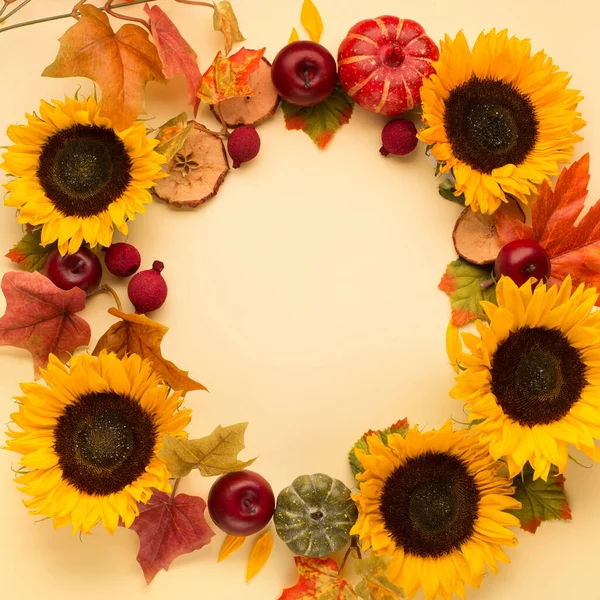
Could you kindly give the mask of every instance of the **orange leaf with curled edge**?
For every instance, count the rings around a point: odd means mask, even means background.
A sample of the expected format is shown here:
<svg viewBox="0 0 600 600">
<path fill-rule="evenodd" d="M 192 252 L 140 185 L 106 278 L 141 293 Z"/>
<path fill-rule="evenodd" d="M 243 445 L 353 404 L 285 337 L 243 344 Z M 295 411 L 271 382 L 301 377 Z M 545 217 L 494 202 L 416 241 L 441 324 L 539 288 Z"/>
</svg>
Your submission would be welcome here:
<svg viewBox="0 0 600 600">
<path fill-rule="evenodd" d="M 109 118 L 117 129 L 125 129 L 133 123 L 139 114 L 144 112 L 144 97 L 146 84 L 150 81 L 165 82 L 162 70 L 162 64 L 156 47 L 150 40 L 147 32 L 139 26 L 132 24 L 125 24 L 116 34 L 110 25 L 108 16 L 92 5 L 84 4 L 79 9 L 81 16 L 78 22 L 66 31 L 60 39 L 60 48 L 55 61 L 44 70 L 42 75 L 48 77 L 70 77 L 81 76 L 90 78 L 98 84 L 102 92 L 101 105 L 101 114 Z"/>
<path fill-rule="evenodd" d="M 196 114 L 200 103 L 197 94 L 202 77 L 197 61 L 197 55 L 181 34 L 175 25 L 162 9 L 157 6 L 150 7 L 146 5 L 144 10 L 149 17 L 152 36 L 163 64 L 163 74 L 169 79 L 175 77 L 178 73 L 182 73 L 186 79 L 189 103 L 193 106 L 194 114 Z"/>
<path fill-rule="evenodd" d="M 248 50 L 244 48 L 227 58 L 219 51 L 212 64 L 202 77 L 202 81 L 198 95 L 199 99 L 208 104 L 215 104 L 234 97 L 243 96 L 251 96 L 255 93 L 248 84 L 248 80 L 251 74 L 257 70 L 265 50 Z"/>
<path fill-rule="evenodd" d="M 323 600 L 327 599 L 336 600 L 357 600 L 357 595 L 348 581 L 339 577 L 337 562 L 330 558 L 324 559 L 295 556 L 295 560 L 299 577 L 299 581 L 294 587 L 285 589 L 279 600 Z"/>
<path fill-rule="evenodd" d="M 6 312 L 0 320 L 0 346 L 11 346 L 27 350 L 33 357 L 36 376 L 40 367 L 45 367 L 51 353 L 57 356 L 59 360 L 66 363 L 76 348 L 90 344 L 91 331 L 87 322 L 75 314 L 85 308 L 86 298 L 85 292 L 77 287 L 67 291 L 58 288 L 47 278 L 37 272 L 7 272 L 2 279 L 1 287 L 6 299 Z"/>
<path fill-rule="evenodd" d="M 120 358 L 130 354 L 138 354 L 141 358 L 152 361 L 154 369 L 171 388 L 184 393 L 195 390 L 207 390 L 204 386 L 189 377 L 187 373 L 181 370 L 173 363 L 162 356 L 161 345 L 163 339 L 168 330 L 166 326 L 150 319 L 144 315 L 134 314 L 126 314 L 112 307 L 108 312 L 121 320 L 111 326 L 108 330 L 99 340 L 93 352 L 93 356 L 98 356 L 102 350 L 113 352 Z"/>
<path fill-rule="evenodd" d="M 589 179 L 589 153 L 568 167 L 562 170 L 553 191 L 546 180 L 542 185 L 538 198 L 532 206 L 532 226 L 524 225 L 499 212 L 496 226 L 502 246 L 516 239 L 529 239 L 537 241 L 547 253 L 551 261 L 550 285 L 559 284 L 570 274 L 575 285 L 583 284 L 600 289 L 600 201 L 596 202 L 586 213 L 577 225 L 575 225 L 584 207 Z M 600 298 L 596 304 L 600 305 Z"/>
</svg>

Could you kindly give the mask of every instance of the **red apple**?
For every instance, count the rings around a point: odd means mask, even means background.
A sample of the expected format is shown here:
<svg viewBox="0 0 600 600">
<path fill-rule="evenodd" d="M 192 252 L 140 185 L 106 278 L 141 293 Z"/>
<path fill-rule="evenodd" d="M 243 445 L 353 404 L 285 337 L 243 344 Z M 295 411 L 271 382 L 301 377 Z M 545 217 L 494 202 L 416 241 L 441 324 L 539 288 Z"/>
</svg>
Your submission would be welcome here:
<svg viewBox="0 0 600 600">
<path fill-rule="evenodd" d="M 69 290 L 77 286 L 86 292 L 94 291 L 100 281 L 102 274 L 102 267 L 100 262 L 96 255 L 86 247 L 81 247 L 76 253 L 62 256 L 57 249 L 50 253 L 45 264 L 45 274 L 56 286 L 64 290 Z"/>
<path fill-rule="evenodd" d="M 226 533 L 238 536 L 249 536 L 263 529 L 269 522 L 274 512 L 275 502 L 273 491 L 269 483 L 260 475 L 252 471 L 244 470 L 221 476 L 213 485 L 209 493 L 207 504 L 210 516 L 217 527 Z"/>
<path fill-rule="evenodd" d="M 295 41 L 282 48 L 275 58 L 272 65 L 271 75 L 273 84 L 282 98 L 290 103 L 301 106 L 313 106 L 323 101 L 330 96 L 336 86 L 336 65 L 335 60 L 329 51 L 320 44 L 310 41 Z"/>
<path fill-rule="evenodd" d="M 494 266 L 494 275 L 497 280 L 503 275 L 509 277 L 519 286 L 524 285 L 532 276 L 539 281 L 546 281 L 550 275 L 551 265 L 549 257 L 545 250 L 534 240 L 522 239 L 524 240 L 515 240 L 502 247 L 496 259 Z"/>
<path fill-rule="evenodd" d="M 384 16 L 362 21 L 353 26 L 339 48 L 338 56 L 339 78 L 343 88 L 359 105 L 369 111 L 391 116 L 398 115 L 420 104 L 420 93 L 423 78 L 429 77 L 434 71 L 432 64 L 439 58 L 439 51 L 433 40 L 426 36 L 423 27 L 414 21 L 393 16 Z"/>
</svg>

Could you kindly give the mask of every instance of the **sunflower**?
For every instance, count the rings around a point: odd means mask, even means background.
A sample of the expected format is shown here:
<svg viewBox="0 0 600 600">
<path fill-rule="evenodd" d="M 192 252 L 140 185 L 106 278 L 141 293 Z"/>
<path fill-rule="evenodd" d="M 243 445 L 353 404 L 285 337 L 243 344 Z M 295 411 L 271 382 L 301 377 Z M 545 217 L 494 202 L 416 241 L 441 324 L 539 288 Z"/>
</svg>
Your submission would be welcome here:
<svg viewBox="0 0 600 600">
<path fill-rule="evenodd" d="M 127 219 L 134 220 L 136 213 L 145 212 L 145 204 L 152 202 L 149 190 L 157 179 L 162 177 L 161 165 L 166 159 L 154 150 L 159 141 L 147 138 L 144 124 L 138 121 L 126 130 L 118 131 L 112 128 L 110 120 L 101 116 L 96 99 L 78 100 L 67 98 L 65 102 L 41 102 L 40 115 L 27 115 L 28 125 L 11 125 L 6 133 L 13 143 L 4 155 L 4 163 L 0 166 L 15 178 L 4 186 L 10 192 L 4 204 L 19 209 L 19 223 L 42 227 L 41 240 L 44 246 L 57 240 L 60 254 L 75 253 L 84 241 L 93 247 L 98 244 L 110 246 L 115 227 L 124 234 L 128 233 Z"/>
<path fill-rule="evenodd" d="M 498 33 L 493 30 L 486 34 L 481 32 L 471 52 L 462 31 L 452 40 L 447 36 L 441 44 L 440 59 L 434 66 L 436 74 L 424 80 L 421 92 L 423 120 L 428 127 L 421 131 L 419 138 L 431 147 L 431 153 L 439 163 L 442 172 L 451 171 L 455 178 L 456 195 L 464 194 L 466 205 L 485 214 L 493 214 L 509 194 L 526 203 L 528 195 L 536 191 L 543 180 L 558 173 L 558 164 L 568 162 L 573 152 L 574 144 L 582 139 L 576 132 L 585 125 L 576 109 L 581 97 L 578 91 L 566 88 L 570 79 L 541 51 L 532 56 L 529 41 L 508 36 L 506 29 Z"/>
<path fill-rule="evenodd" d="M 483 443 L 488 444 L 493 459 L 505 456 L 511 477 L 517 475 L 529 460 L 534 470 L 534 477 L 546 479 L 553 463 L 561 474 L 567 466 L 569 442 L 595 460 L 600 460 L 593 438 L 600 438 L 600 312 L 591 312 L 598 298 L 594 290 L 580 286 L 573 292 L 571 278 L 566 278 L 559 288 L 538 284 L 533 291 L 531 281 L 519 288 L 511 279 L 504 277 L 497 284 L 497 304 L 481 303 L 491 324 L 477 323 L 479 335 L 463 334 L 463 339 L 469 352 L 459 356 L 458 361 L 465 369 L 457 378 L 451 396 L 466 401 L 470 421 L 478 421 L 475 431 Z"/>
<path fill-rule="evenodd" d="M 510 562 L 500 545 L 516 545 L 516 537 L 505 527 L 518 525 L 518 519 L 504 510 L 520 508 L 520 503 L 513 498 L 510 480 L 496 475 L 496 464 L 490 456 L 488 449 L 466 430 L 453 432 L 448 421 L 441 430 L 422 433 L 415 427 L 408 432 L 405 439 L 401 434 L 389 434 L 386 447 L 375 434 L 367 438 L 370 455 L 358 449 L 356 455 L 366 472 L 356 475 L 361 484 L 359 493 L 353 496 L 358 505 L 360 516 L 351 533 L 360 536 L 364 551 L 370 547 L 375 555 L 393 556 L 387 576 L 411 597 L 422 587 L 427 600 L 433 600 L 438 596 L 444 600 L 450 600 L 455 592 L 464 599 L 465 584 L 479 588 L 487 565 L 497 573 L 497 561 Z"/>
<path fill-rule="evenodd" d="M 148 502 L 154 490 L 170 491 L 169 476 L 166 466 L 157 456 L 163 436 L 186 437 L 183 428 L 190 422 L 190 410 L 179 410 L 182 400 L 178 393 L 169 394 L 169 389 L 151 369 L 151 364 L 135 355 L 120 359 L 103 351 L 97 359 L 87 354 L 71 358 L 70 371 L 52 354 L 47 369 L 41 372 L 48 386 L 30 383 L 20 385 L 25 396 L 18 398 L 20 410 L 12 415 L 12 420 L 23 431 L 8 431 L 7 448 L 23 455 L 20 462 L 22 467 L 16 480 L 22 492 L 33 497 L 24 502 L 32 514 L 53 518 L 55 527 L 71 525 L 73 532 L 87 532 L 99 522 L 113 534 L 121 519 L 128 528 L 139 513 L 138 502 Z"/>
</svg>

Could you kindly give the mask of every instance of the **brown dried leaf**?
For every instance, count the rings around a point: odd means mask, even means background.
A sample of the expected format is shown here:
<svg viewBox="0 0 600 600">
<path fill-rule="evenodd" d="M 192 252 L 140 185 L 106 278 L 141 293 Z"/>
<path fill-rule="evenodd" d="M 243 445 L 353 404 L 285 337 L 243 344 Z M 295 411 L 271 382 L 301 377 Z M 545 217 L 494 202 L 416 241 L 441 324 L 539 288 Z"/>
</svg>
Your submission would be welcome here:
<svg viewBox="0 0 600 600">
<path fill-rule="evenodd" d="M 137 354 L 144 359 L 152 360 L 154 370 L 158 372 L 167 384 L 173 389 L 184 393 L 195 390 L 207 390 L 203 385 L 191 379 L 186 372 L 182 371 L 173 363 L 162 356 L 160 345 L 169 328 L 143 315 L 133 314 L 126 314 L 112 307 L 108 312 L 122 321 L 111 326 L 98 342 L 92 354 L 98 356 L 102 350 L 116 353 L 119 359 L 128 354 Z"/>
<path fill-rule="evenodd" d="M 206 132 L 195 129 L 189 135 L 176 156 L 162 168 L 169 176 L 158 181 L 153 191 L 157 197 L 174 206 L 185 208 L 195 208 L 215 195 L 229 170 L 229 165 L 223 142 L 220 138 Z M 177 159 L 179 155 L 198 165 L 188 172 L 176 168 Z"/>
</svg>

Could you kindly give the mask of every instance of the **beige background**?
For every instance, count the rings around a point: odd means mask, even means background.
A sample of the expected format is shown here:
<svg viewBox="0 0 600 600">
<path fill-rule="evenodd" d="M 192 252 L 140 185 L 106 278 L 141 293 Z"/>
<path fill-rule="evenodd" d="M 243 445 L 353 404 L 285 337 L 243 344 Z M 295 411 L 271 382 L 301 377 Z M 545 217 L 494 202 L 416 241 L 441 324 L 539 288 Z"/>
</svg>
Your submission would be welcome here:
<svg viewBox="0 0 600 600">
<path fill-rule="evenodd" d="M 155 258 L 163 260 L 171 297 L 153 317 L 172 328 L 163 346 L 164 354 L 205 384 L 212 393 L 190 393 L 187 404 L 195 409 L 191 435 L 205 435 L 217 425 L 250 420 L 245 457 L 259 455 L 255 466 L 278 491 L 299 474 L 323 471 L 351 483 L 345 455 L 364 429 L 382 427 L 403 416 L 424 427 L 439 427 L 449 415 L 463 421 L 462 406 L 447 396 L 453 378 L 444 351 L 444 331 L 448 317 L 447 298 L 435 288 L 447 262 L 455 257 L 450 234 L 460 209 L 438 197 L 430 163 L 421 148 L 407 159 L 382 159 L 377 152 L 383 119 L 359 110 L 323 154 L 303 134 L 284 131 L 281 114 L 261 127 L 262 149 L 258 159 L 229 175 L 217 197 L 193 212 L 177 212 L 158 202 L 132 226 L 130 239 L 141 251 L 146 269 Z M 82 540 L 29 516 L 10 480 L 17 456 L 2 451 L 0 465 L 3 481 L 0 496 L 0 578 L 3 596 L 17 598 L 103 599 L 189 597 L 219 600 L 273 600 L 296 579 L 292 556 L 279 541 L 265 571 L 247 587 L 243 582 L 248 547 L 218 566 L 215 559 L 224 535 L 219 533 L 210 547 L 179 559 L 147 588 L 135 559 L 138 543 L 135 533 L 121 530 L 113 537 L 100 530 Z M 349 27 L 362 18 L 398 13 L 421 22 L 434 39 L 463 28 L 471 43 L 480 30 L 494 26 L 533 40 L 534 49 L 545 48 L 587 97 L 581 107 L 589 122 L 575 156 L 596 148 L 600 140 L 600 98 L 597 5 L 593 0 L 505 0 L 498 2 L 465 0 L 400 3 L 396 0 L 318 0 L 326 28 L 322 42 L 334 52 Z M 574 522 L 545 524 L 536 536 L 520 532 L 520 545 L 509 553 L 514 562 L 468 595 L 473 600 L 600 598 L 597 582 L 600 471 L 570 463 L 567 476 Z M 1 127 L 24 121 L 24 112 L 36 110 L 40 98 L 49 99 L 92 89 L 88 81 L 43 79 L 39 75 L 58 50 L 57 39 L 71 22 L 66 20 L 0 34 L 2 89 L 0 96 Z M 286 42 L 292 25 L 298 27 L 301 1 L 233 0 L 249 48 L 266 45 L 269 59 Z M 212 30 L 210 11 L 160 0 L 198 52 L 205 69 L 222 42 Z M 8 423 L 18 382 L 31 379 L 31 361 L 23 351 L 0 348 L 0 421 Z M 177 85 L 164 89 L 153 87 L 147 110 L 157 124 L 186 108 Z M 83 314 L 93 327 L 92 345 L 111 323 L 108 297 L 93 299 Z M 19 14 L 29 18 L 68 11 L 73 0 L 37 0 Z M 20 231 L 9 208 L 0 217 L 2 253 L 18 240 Z M 193 474 L 182 483 L 181 490 L 206 496 L 212 482 Z M 600 158 L 592 153 L 591 198 L 600 198 Z M 0 271 L 11 270 L 8 260 L 1 260 Z M 126 300 L 125 286 L 115 284 Z M 212 125 L 210 114 L 199 118 Z"/>
</svg>

